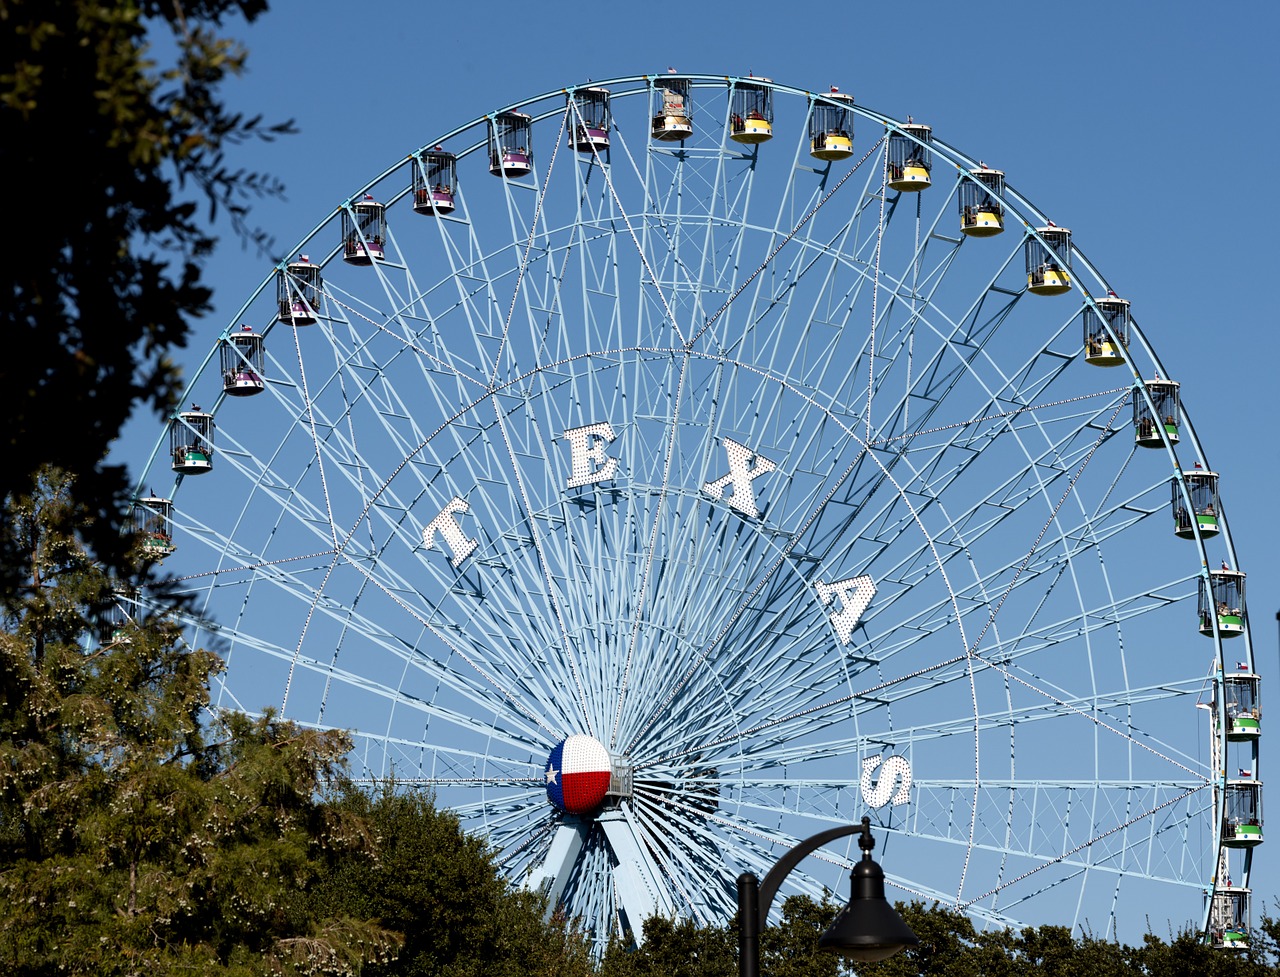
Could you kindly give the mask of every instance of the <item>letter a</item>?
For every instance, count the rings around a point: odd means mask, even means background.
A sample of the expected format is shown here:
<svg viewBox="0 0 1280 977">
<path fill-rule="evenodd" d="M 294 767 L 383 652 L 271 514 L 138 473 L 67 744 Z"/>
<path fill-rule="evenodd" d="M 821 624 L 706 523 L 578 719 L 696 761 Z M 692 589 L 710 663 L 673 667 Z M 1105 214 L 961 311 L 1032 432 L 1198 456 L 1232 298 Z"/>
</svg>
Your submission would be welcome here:
<svg viewBox="0 0 1280 977">
<path fill-rule="evenodd" d="M 866 575 L 846 579 L 830 585 L 816 580 L 815 587 L 824 606 L 830 606 L 837 595 L 840 602 L 840 610 L 830 615 L 829 619 L 840 638 L 842 644 L 849 644 L 853 631 L 875 594 L 876 588 L 872 577 Z"/>
</svg>

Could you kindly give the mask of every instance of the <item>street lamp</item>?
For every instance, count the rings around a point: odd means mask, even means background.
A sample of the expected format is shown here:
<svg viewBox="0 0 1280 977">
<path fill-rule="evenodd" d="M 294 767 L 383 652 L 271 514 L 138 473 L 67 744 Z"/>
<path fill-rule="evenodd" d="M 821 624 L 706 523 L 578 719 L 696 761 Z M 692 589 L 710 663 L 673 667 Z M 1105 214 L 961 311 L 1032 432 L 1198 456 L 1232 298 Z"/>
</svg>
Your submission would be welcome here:
<svg viewBox="0 0 1280 977">
<path fill-rule="evenodd" d="M 875 843 L 871 834 L 869 817 L 864 816 L 860 824 L 843 826 L 820 833 L 796 845 L 769 871 L 761 883 L 753 873 L 744 873 L 738 877 L 739 933 L 739 977 L 759 977 L 760 967 L 759 939 L 773 899 L 783 880 L 805 856 L 831 840 L 858 833 L 862 857 L 851 872 L 851 894 L 849 902 L 818 942 L 821 948 L 864 963 L 886 959 L 908 946 L 918 945 L 919 940 L 885 898 L 883 869 L 870 856 Z"/>
</svg>

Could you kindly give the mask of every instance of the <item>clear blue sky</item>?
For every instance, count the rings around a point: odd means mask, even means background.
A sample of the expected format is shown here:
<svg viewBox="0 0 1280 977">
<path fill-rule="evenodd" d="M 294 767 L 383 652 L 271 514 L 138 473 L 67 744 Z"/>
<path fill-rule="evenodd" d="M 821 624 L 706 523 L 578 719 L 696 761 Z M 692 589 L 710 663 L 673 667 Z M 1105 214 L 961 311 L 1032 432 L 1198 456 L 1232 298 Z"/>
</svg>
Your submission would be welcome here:
<svg viewBox="0 0 1280 977">
<path fill-rule="evenodd" d="M 1183 403 L 1222 481 L 1223 503 L 1247 579 L 1253 638 L 1266 704 L 1275 695 L 1280 572 L 1274 560 L 1276 479 L 1280 478 L 1275 369 L 1280 340 L 1271 284 L 1280 255 L 1275 228 L 1280 211 L 1275 113 L 1280 15 L 1273 4 L 1122 4 L 1091 1 L 1054 5 L 936 3 L 604 5 L 561 3 L 422 4 L 397 0 L 362 5 L 323 0 L 305 4 L 280 3 L 254 26 L 231 28 L 250 48 L 249 72 L 227 90 L 233 106 L 271 121 L 294 118 L 301 133 L 272 144 L 247 146 L 233 161 L 281 177 L 288 198 L 256 205 L 254 215 L 286 252 L 344 199 L 435 134 L 532 95 L 599 78 L 666 70 L 760 76 L 816 91 L 835 85 L 886 115 L 928 122 L 939 138 L 1007 172 L 1009 182 L 1073 234 L 1075 242 L 1126 299 L 1183 394 Z M 206 269 L 217 311 L 195 327 L 189 362 L 195 369 L 235 311 L 270 270 L 270 262 L 241 248 L 228 233 Z M 1273 858 L 1265 845 L 1254 862 L 1254 912 L 1274 904 Z M 160 427 L 148 418 L 136 423 L 121 445 L 142 463 Z M 1271 742 L 1263 739 L 1261 777 L 1267 779 Z"/>
</svg>

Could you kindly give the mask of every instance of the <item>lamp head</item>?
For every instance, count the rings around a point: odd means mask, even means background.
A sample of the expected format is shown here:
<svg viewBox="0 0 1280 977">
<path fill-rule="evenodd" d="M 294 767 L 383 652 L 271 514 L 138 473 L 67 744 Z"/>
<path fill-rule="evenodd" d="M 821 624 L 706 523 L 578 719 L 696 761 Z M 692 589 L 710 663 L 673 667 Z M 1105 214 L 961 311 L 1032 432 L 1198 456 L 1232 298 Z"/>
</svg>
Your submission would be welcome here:
<svg viewBox="0 0 1280 977">
<path fill-rule="evenodd" d="M 851 872 L 851 894 L 849 902 L 836 917 L 831 926 L 818 940 L 819 948 L 862 962 L 873 962 L 886 959 L 908 946 L 918 946 L 919 940 L 885 897 L 884 874 L 878 863 L 870 856 L 875 843 L 870 831 L 870 818 L 864 816 L 859 841 L 862 857 Z"/>
</svg>

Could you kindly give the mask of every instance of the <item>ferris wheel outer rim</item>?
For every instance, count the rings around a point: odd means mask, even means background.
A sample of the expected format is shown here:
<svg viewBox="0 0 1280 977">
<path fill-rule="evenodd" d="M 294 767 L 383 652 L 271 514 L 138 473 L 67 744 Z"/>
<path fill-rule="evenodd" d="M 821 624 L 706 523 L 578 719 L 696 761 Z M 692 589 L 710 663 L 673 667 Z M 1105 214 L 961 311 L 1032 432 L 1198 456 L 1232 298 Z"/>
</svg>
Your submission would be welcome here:
<svg viewBox="0 0 1280 977">
<path fill-rule="evenodd" d="M 291 253 L 295 253 L 316 237 L 352 200 L 373 189 L 407 163 L 411 164 L 415 154 L 411 153 L 386 170 L 336 209 L 310 232 Z M 1011 202 L 1021 209 L 1019 216 L 1028 235 L 1035 235 L 1034 224 L 1048 219 L 1016 191 L 1006 185 L 1006 203 Z M 227 329 L 234 329 L 246 312 L 263 291 L 269 287 L 275 276 L 274 269 L 232 319 Z M 1073 267 L 1084 266 L 1101 284 L 1106 283 L 1073 241 L 1071 249 Z M 1185 408 L 1182 419 L 1186 429 L 1187 439 L 1202 462 L 1208 464 Z M 935 139 L 932 148 L 946 156 L 954 163 L 968 163 L 972 166 L 973 161 Z M 453 136 L 459 135 L 491 118 L 492 113 L 427 143 L 424 147 L 445 142 Z M 1165 375 L 1143 333 L 1134 321 L 1133 332 L 1143 350 L 1161 374 Z M 516 103 L 501 111 L 521 108 L 575 90 L 571 88 L 552 92 Z M 863 118 L 892 128 L 895 124 L 893 120 L 855 105 L 854 112 Z M 726 84 L 726 75 L 682 75 L 709 87 Z M 1224 510 L 1220 515 L 1223 538 L 1233 563 L 1236 556 Z M 805 91 L 770 83 L 771 90 L 814 100 L 822 98 Z M 1133 351 L 1124 349 L 1126 368 L 1134 375 L 1136 388 L 1141 386 L 1139 371 L 1133 359 Z M 593 88 L 641 80 L 647 81 L 654 76 L 640 76 L 627 79 L 615 79 L 590 83 Z M 216 343 L 205 362 L 198 370 L 187 393 L 187 399 L 199 378 L 216 352 Z M 1203 538 L 1196 537 L 1206 575 L 1209 562 L 1208 555 Z M 1221 638 L 1215 636 L 1219 668 L 1224 671 L 1225 663 Z M 319 263 L 326 267 L 338 252 L 337 247 Z M 483 145 L 479 142 L 459 154 L 459 158 L 476 151 Z M 1215 831 L 1215 847 L 1221 848 L 1220 830 L 1221 817 Z M 1172 447 L 1166 444 L 1166 451 L 1172 461 L 1177 460 Z M 552 109 L 534 119 L 539 122 L 555 113 Z M 150 468 L 159 452 L 159 443 L 146 468 Z M 212 409 L 215 414 L 222 401 L 220 396 Z M 175 489 L 182 480 L 180 475 L 175 482 Z M 1078 286 L 1080 278 L 1073 275 Z M 1086 304 L 1092 301 L 1085 295 Z M 1225 788 L 1225 770 L 1222 784 Z M 1252 662 L 1252 650 L 1248 655 Z"/>
</svg>

